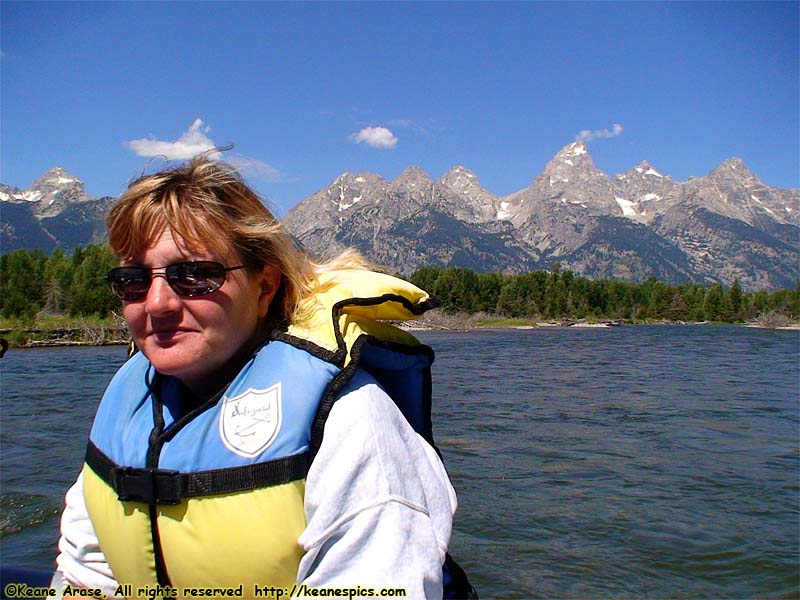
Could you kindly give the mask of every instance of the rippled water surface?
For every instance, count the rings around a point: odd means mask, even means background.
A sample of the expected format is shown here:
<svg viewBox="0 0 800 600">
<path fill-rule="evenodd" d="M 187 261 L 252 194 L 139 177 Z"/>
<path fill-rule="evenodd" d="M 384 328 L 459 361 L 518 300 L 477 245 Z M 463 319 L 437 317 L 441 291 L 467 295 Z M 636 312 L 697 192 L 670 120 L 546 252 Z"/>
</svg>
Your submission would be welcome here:
<svg viewBox="0 0 800 600">
<path fill-rule="evenodd" d="M 87 438 L 95 410 L 105 387 L 118 367 L 125 361 L 127 348 L 122 345 L 96 348 L 75 347 L 10 350 L 0 361 L 0 485 L 0 548 L 3 564 L 36 568 L 52 568 L 58 532 L 58 516 L 63 505 L 63 495 L 74 480 L 81 466 Z"/>
<path fill-rule="evenodd" d="M 800 543 L 799 480 L 800 338 L 796 332 L 709 326 L 625 326 L 605 329 L 568 328 L 419 334 L 421 339 L 434 347 L 434 425 L 437 439 L 461 502 L 451 551 L 485 598 L 800 598 Z M 80 466 L 91 417 L 107 380 L 124 359 L 125 348 L 12 350 L 2 359 L 0 545 L 4 564 L 41 567 L 52 564 L 61 499 Z"/>
</svg>

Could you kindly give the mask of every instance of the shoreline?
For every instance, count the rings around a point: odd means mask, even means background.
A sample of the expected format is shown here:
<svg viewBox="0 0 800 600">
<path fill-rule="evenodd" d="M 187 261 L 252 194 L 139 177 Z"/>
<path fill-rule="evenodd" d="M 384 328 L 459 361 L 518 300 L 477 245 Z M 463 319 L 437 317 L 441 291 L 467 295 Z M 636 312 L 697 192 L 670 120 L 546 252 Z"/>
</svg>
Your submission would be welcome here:
<svg viewBox="0 0 800 600">
<path fill-rule="evenodd" d="M 576 321 L 542 321 L 531 324 L 492 324 L 463 327 L 450 327 L 417 321 L 393 322 L 396 327 L 409 332 L 440 331 L 466 333 L 477 330 L 524 330 L 547 329 L 609 329 L 628 326 L 676 326 L 721 325 L 759 329 L 766 329 L 788 331 L 800 331 L 800 322 L 782 326 L 754 323 L 713 323 L 705 321 L 697 322 L 654 322 L 630 323 L 619 321 L 586 322 Z M 20 331 L 24 333 L 45 333 L 42 329 L 24 330 L 5 329 L 0 329 L 1 357 L 9 350 L 51 347 L 71 347 L 129 345 L 132 340 L 115 337 L 120 331 L 113 331 L 114 337 L 105 337 L 110 333 L 108 328 L 82 329 L 80 333 L 87 334 L 90 339 L 70 339 L 69 336 L 64 337 L 64 329 L 54 331 L 55 337 L 42 339 L 28 339 L 22 344 L 11 343 L 10 337 Z M 69 330 L 70 335 L 78 330 Z"/>
<path fill-rule="evenodd" d="M 412 321 L 393 323 L 400 328 L 409 332 L 430 331 L 465 332 L 480 330 L 524 330 L 547 329 L 613 329 L 618 327 L 639 326 L 688 326 L 719 325 L 760 329 L 794 331 L 800 331 L 800 323 L 795 323 L 785 326 L 776 326 L 753 323 L 744 323 L 710 322 L 706 321 L 692 322 L 673 321 L 645 322 L 571 322 L 544 321 L 533 324 L 494 324 L 481 325 L 464 328 L 451 328 Z"/>
<path fill-rule="evenodd" d="M 0 328 L 0 345 L 2 349 L 1 358 L 7 350 L 15 349 L 50 347 L 126 345 L 130 343 L 130 339 L 127 333 L 127 328 L 113 325 L 91 325 L 85 324 L 80 326 L 32 327 L 8 327 Z"/>
</svg>

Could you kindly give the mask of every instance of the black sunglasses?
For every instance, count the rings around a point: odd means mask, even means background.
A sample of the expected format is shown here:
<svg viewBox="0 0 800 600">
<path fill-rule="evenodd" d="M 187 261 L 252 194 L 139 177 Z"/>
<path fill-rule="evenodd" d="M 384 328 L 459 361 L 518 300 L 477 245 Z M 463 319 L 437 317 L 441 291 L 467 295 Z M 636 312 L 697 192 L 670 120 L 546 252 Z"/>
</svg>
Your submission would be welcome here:
<svg viewBox="0 0 800 600">
<path fill-rule="evenodd" d="M 147 294 L 153 278 L 157 276 L 163 276 L 172 290 L 182 297 L 195 297 L 209 294 L 219 289 L 226 280 L 227 272 L 243 268 L 245 265 L 226 267 L 219 263 L 211 261 L 192 261 L 175 263 L 164 267 L 150 268 L 135 266 L 118 267 L 110 270 L 107 279 L 113 292 L 124 301 L 137 301 L 143 299 Z M 155 273 L 155 269 L 163 269 L 163 272 Z"/>
</svg>

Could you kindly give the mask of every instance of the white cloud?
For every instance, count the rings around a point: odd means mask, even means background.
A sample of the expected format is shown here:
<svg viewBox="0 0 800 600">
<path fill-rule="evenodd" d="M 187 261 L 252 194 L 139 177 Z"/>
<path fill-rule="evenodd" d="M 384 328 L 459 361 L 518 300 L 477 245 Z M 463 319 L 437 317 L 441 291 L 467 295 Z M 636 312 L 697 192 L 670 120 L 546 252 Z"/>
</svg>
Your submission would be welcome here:
<svg viewBox="0 0 800 600">
<path fill-rule="evenodd" d="M 377 126 L 379 127 L 367 127 L 356 133 L 350 134 L 349 139 L 357 143 L 365 143 L 374 148 L 391 149 L 397 146 L 398 139 L 388 128 Z"/>
<path fill-rule="evenodd" d="M 196 118 L 186 131 L 176 141 L 165 141 L 149 138 L 128 141 L 124 144 L 139 156 L 146 157 L 163 157 L 169 160 L 185 160 L 218 147 L 207 135 L 211 130 L 210 126 L 204 125 L 202 119 Z M 284 177 L 280 170 L 267 163 L 257 159 L 240 155 L 224 156 L 219 152 L 209 152 L 209 158 L 213 160 L 223 160 L 246 176 L 273 182 L 282 181 Z M 232 145 L 222 149 L 230 149 Z"/>
<path fill-rule="evenodd" d="M 203 127 L 203 120 L 197 117 L 187 130 L 176 141 L 163 141 L 152 138 L 146 138 L 127 141 L 125 144 L 139 156 L 146 157 L 164 157 L 169 160 L 184 160 L 192 158 L 198 154 L 216 148 L 215 143 L 205 134 L 210 133 L 210 126 Z M 210 158 L 216 159 L 220 158 L 219 153 L 211 153 Z"/>
<path fill-rule="evenodd" d="M 590 141 L 599 138 L 611 138 L 619 136 L 622 133 L 623 129 L 622 125 L 618 124 L 613 124 L 612 129 L 592 130 L 583 130 L 575 136 L 576 141 Z"/>
</svg>

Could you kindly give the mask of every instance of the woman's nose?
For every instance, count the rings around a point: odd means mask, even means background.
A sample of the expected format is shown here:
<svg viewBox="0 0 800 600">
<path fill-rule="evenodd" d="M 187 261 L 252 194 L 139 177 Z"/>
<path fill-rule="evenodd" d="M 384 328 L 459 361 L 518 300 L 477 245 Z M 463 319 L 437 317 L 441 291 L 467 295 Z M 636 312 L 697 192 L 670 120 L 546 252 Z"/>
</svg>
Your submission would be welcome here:
<svg viewBox="0 0 800 600">
<path fill-rule="evenodd" d="M 182 300 L 174 290 L 169 285 L 163 274 L 153 274 L 150 287 L 147 293 L 145 308 L 149 314 L 156 315 L 166 314 L 179 311 L 182 305 Z"/>
</svg>

